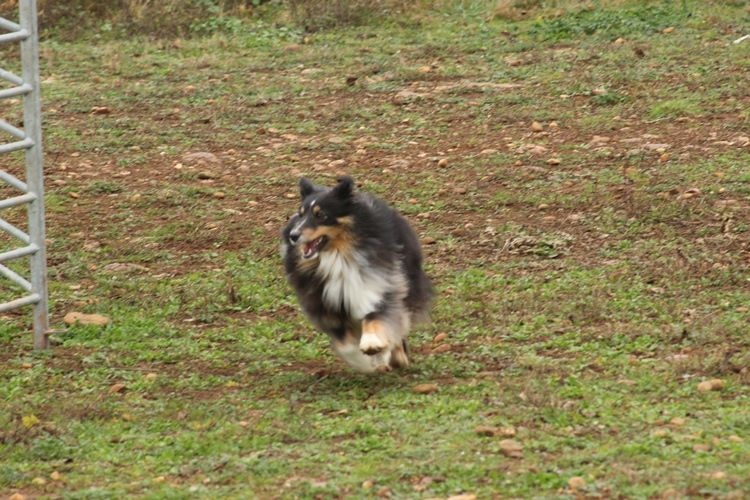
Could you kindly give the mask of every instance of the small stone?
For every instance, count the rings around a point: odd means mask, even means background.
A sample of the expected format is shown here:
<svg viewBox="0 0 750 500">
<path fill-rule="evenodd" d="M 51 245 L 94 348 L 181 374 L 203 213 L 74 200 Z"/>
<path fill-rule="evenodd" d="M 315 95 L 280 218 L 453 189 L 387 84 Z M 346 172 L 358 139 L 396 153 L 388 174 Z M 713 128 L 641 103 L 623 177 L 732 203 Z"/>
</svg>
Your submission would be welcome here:
<svg viewBox="0 0 750 500">
<path fill-rule="evenodd" d="M 78 312 L 70 312 L 62 319 L 66 324 L 71 325 L 78 323 L 84 325 L 106 326 L 111 323 L 110 318 L 99 314 L 86 314 Z"/>
<path fill-rule="evenodd" d="M 213 179 L 217 176 L 211 172 L 207 171 L 202 171 L 197 174 L 197 178 L 201 180 L 206 180 Z"/>
<path fill-rule="evenodd" d="M 91 112 L 92 114 L 101 115 L 106 115 L 111 113 L 111 109 L 105 106 L 95 106 L 91 108 Z"/>
<path fill-rule="evenodd" d="M 607 94 L 607 90 L 605 88 L 599 87 L 597 88 L 595 88 L 590 92 L 594 95 L 603 95 Z"/>
<path fill-rule="evenodd" d="M 480 155 L 492 155 L 498 153 L 498 151 L 497 149 L 487 148 L 489 149 L 485 149 L 480 152 Z"/>
<path fill-rule="evenodd" d="M 535 121 L 531 123 L 531 130 L 534 132 L 542 132 L 544 129 L 543 125 L 539 122 Z"/>
<path fill-rule="evenodd" d="M 436 334 L 432 341 L 437 344 L 442 342 L 447 339 L 448 335 L 447 333 L 443 332 Z"/>
<path fill-rule="evenodd" d="M 670 420 L 670 425 L 671 425 L 675 427 L 680 427 L 685 425 L 686 423 L 686 419 L 682 417 L 675 417 Z"/>
<path fill-rule="evenodd" d="M 441 344 L 431 350 L 432 355 L 433 354 L 439 354 L 447 352 L 449 352 L 452 350 L 452 346 L 449 344 Z"/>
<path fill-rule="evenodd" d="M 507 426 L 503 427 L 500 427 L 497 432 L 497 435 L 504 437 L 513 437 L 515 436 L 517 432 L 515 427 L 511 426 Z"/>
<path fill-rule="evenodd" d="M 182 157 L 182 163 L 192 166 L 217 166 L 221 164 L 221 160 L 215 154 L 208 152 L 196 152 L 192 153 L 188 153 Z"/>
<path fill-rule="evenodd" d="M 213 192 L 212 195 L 215 198 L 219 199 L 223 199 L 227 196 L 226 195 L 224 192 L 220 191 L 215 191 L 217 192 Z"/>
<path fill-rule="evenodd" d="M 149 381 L 153 381 L 157 379 L 159 374 L 151 372 L 147 374 L 146 374 L 144 378 Z"/>
<path fill-rule="evenodd" d="M 51 479 L 54 481 L 61 481 L 62 479 L 62 475 L 57 471 L 53 471 L 50 475 L 50 479 Z"/>
<path fill-rule="evenodd" d="M 697 386 L 697 390 L 700 392 L 710 392 L 712 389 L 712 385 L 710 381 L 701 381 Z"/>
<path fill-rule="evenodd" d="M 537 208 L 539 209 L 537 210 L 545 210 L 549 208 L 549 205 L 545 203 L 541 203 L 543 204 L 539 204 Z"/>
<path fill-rule="evenodd" d="M 454 192 L 458 194 L 465 194 L 467 193 L 467 189 L 464 187 L 458 187 L 454 189 Z"/>
<path fill-rule="evenodd" d="M 447 500 L 476 500 L 477 496 L 476 494 L 460 494 L 458 495 L 453 495 L 448 497 Z"/>
<path fill-rule="evenodd" d="M 298 195 L 294 193 L 289 192 L 284 194 L 284 197 L 288 199 L 293 199 L 297 198 Z"/>
<path fill-rule="evenodd" d="M 659 158 L 659 162 L 661 163 L 665 163 L 669 160 L 670 156 L 668 153 L 662 153 Z"/>
<path fill-rule="evenodd" d="M 616 45 L 621 45 L 625 43 L 627 41 L 623 38 L 622 37 L 615 39 L 613 43 Z"/>
<path fill-rule="evenodd" d="M 248 421 L 243 420 L 238 422 L 238 425 L 243 428 L 247 428 L 250 425 Z"/>
<path fill-rule="evenodd" d="M 449 163 L 449 162 L 448 158 L 442 158 L 438 161 L 437 166 L 440 168 L 444 168 L 448 167 Z"/>
<path fill-rule="evenodd" d="M 727 439 L 732 442 L 736 443 L 740 443 L 744 441 L 744 439 L 739 436 L 735 435 L 730 435 Z"/>
<path fill-rule="evenodd" d="M 41 477 L 36 477 L 31 480 L 31 483 L 37 486 L 42 486 L 47 484 L 47 480 L 45 478 Z"/>
<path fill-rule="evenodd" d="M 123 263 L 115 262 L 106 265 L 102 267 L 102 270 L 108 272 L 145 272 L 150 271 L 148 267 L 133 263 Z"/>
<path fill-rule="evenodd" d="M 432 237 L 426 237 L 422 238 L 422 244 L 427 245 L 432 245 L 436 243 L 436 239 Z"/>
<path fill-rule="evenodd" d="M 643 148 L 650 151 L 655 151 L 659 153 L 664 153 L 667 149 L 671 147 L 671 145 L 666 143 L 647 143 L 643 145 Z"/>
<path fill-rule="evenodd" d="M 568 483 L 569 487 L 573 490 L 577 490 L 585 487 L 586 486 L 586 482 L 582 477 L 578 476 L 574 476 L 569 479 Z"/>
<path fill-rule="evenodd" d="M 548 129 L 554 129 L 558 128 L 559 125 L 558 124 L 556 121 L 553 121 L 548 124 Z"/>
<path fill-rule="evenodd" d="M 560 158 L 554 157 L 547 160 L 547 164 L 552 165 L 552 166 L 559 165 L 561 162 Z"/>
<path fill-rule="evenodd" d="M 413 387 L 412 390 L 414 393 L 421 394 L 431 394 L 437 392 L 439 389 L 437 384 L 427 383 L 419 384 Z"/>
<path fill-rule="evenodd" d="M 24 495 L 20 493 L 15 493 L 8 498 L 8 500 L 27 500 L 27 497 Z"/>
<path fill-rule="evenodd" d="M 328 165 L 331 168 L 341 168 L 345 166 L 346 164 L 346 160 L 342 159 L 338 159 L 330 162 Z"/>
<path fill-rule="evenodd" d="M 696 197 L 701 195 L 702 193 L 700 189 L 696 188 L 690 188 L 682 193 L 680 196 L 681 199 L 688 199 Z"/>
<path fill-rule="evenodd" d="M 717 480 L 723 480 L 727 478 L 727 473 L 723 471 L 717 471 L 711 474 L 711 478 Z"/>
<path fill-rule="evenodd" d="M 725 382 L 721 379 L 716 378 L 710 380 L 711 386 L 711 390 L 715 391 L 719 391 L 725 388 Z"/>
<path fill-rule="evenodd" d="M 374 482 L 371 480 L 365 480 L 364 482 L 363 480 L 361 487 L 365 490 L 371 490 L 374 486 Z"/>
<path fill-rule="evenodd" d="M 390 498 L 391 496 L 391 489 L 386 486 L 382 486 L 376 493 L 376 496 L 383 498 Z"/>
<path fill-rule="evenodd" d="M 699 444 L 695 444 L 692 448 L 694 452 L 699 453 L 705 453 L 710 451 L 712 447 L 708 444 L 704 443 L 697 443 Z"/>
<path fill-rule="evenodd" d="M 611 141 L 611 137 L 607 136 L 604 136 L 594 135 L 591 140 L 590 143 L 594 144 L 598 144 L 607 143 Z"/>
<path fill-rule="evenodd" d="M 474 429 L 477 434 L 481 436 L 491 437 L 496 435 L 498 430 L 497 427 L 480 425 Z"/>
<path fill-rule="evenodd" d="M 403 90 L 394 95 L 393 102 L 398 105 L 406 105 L 423 99 L 424 95 L 419 93 L 407 90 Z"/>
<path fill-rule="evenodd" d="M 500 448 L 502 453 L 507 456 L 514 458 L 522 458 L 523 454 L 523 446 L 518 442 L 512 439 L 505 439 L 500 442 Z"/>
<path fill-rule="evenodd" d="M 675 31 L 675 27 L 669 26 L 671 27 L 664 28 L 662 31 L 662 33 L 666 34 L 671 33 Z"/>
<path fill-rule="evenodd" d="M 417 69 L 417 72 L 420 73 L 424 74 L 429 73 L 433 71 L 433 68 L 430 66 L 424 65 L 426 66 L 422 66 Z"/>
<path fill-rule="evenodd" d="M 697 390 L 700 392 L 721 391 L 725 386 L 725 382 L 721 379 L 715 378 L 717 379 L 713 379 L 706 381 L 701 382 L 697 386 Z"/>
<path fill-rule="evenodd" d="M 113 394 L 119 394 L 125 392 L 126 388 L 126 385 L 122 383 L 117 383 L 113 385 L 109 388 L 109 392 Z"/>
</svg>

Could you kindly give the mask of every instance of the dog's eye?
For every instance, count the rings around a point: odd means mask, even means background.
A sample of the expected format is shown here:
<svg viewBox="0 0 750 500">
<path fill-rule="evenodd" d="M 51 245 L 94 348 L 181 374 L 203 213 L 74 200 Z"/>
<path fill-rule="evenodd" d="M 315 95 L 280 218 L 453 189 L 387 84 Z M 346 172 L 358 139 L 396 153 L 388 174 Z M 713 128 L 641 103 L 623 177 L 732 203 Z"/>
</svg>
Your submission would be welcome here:
<svg viewBox="0 0 750 500">
<path fill-rule="evenodd" d="M 319 220 L 324 220 L 326 219 L 326 215 L 321 208 L 321 207 L 317 205 L 312 208 L 312 212 L 315 217 Z"/>
</svg>

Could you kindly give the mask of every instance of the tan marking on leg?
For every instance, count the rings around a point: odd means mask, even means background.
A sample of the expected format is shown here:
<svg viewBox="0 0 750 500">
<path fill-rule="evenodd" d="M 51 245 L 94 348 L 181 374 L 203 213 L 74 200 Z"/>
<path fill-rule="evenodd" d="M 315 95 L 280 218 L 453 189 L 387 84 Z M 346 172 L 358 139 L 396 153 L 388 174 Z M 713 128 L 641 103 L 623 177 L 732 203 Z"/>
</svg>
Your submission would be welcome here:
<svg viewBox="0 0 750 500">
<path fill-rule="evenodd" d="M 361 351 L 369 355 L 373 355 L 381 352 L 389 346 L 388 327 L 386 323 L 380 320 L 362 320 L 362 334 L 359 346 Z"/>
</svg>

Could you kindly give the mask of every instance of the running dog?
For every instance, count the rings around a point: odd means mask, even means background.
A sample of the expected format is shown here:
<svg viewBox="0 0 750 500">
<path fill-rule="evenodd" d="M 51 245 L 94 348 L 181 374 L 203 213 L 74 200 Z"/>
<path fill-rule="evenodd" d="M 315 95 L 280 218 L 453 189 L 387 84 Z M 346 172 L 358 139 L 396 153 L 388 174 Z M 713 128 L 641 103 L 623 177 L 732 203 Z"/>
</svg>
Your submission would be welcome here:
<svg viewBox="0 0 750 500">
<path fill-rule="evenodd" d="M 382 372 L 409 366 L 409 354 L 406 336 L 412 324 L 426 318 L 433 296 L 432 286 L 422 267 L 422 255 L 418 237 L 405 218 L 378 198 L 356 190 L 351 177 L 342 177 L 333 188 L 319 187 L 302 177 L 299 182 L 301 205 L 282 232 L 281 251 L 288 280 L 295 290 L 303 310 L 316 327 L 330 336 L 333 350 L 354 369 L 364 373 Z"/>
</svg>

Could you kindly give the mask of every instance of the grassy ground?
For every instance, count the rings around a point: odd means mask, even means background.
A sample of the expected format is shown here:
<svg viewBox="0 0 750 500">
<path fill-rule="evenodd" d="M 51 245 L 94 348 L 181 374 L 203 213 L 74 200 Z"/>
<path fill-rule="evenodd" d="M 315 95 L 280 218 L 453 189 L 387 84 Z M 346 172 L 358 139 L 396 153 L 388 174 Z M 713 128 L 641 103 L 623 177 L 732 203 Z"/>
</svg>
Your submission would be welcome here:
<svg viewBox="0 0 750 500">
<path fill-rule="evenodd" d="M 528 12 L 516 21 L 489 17 L 486 4 L 463 2 L 414 20 L 308 34 L 261 23 L 236 26 L 232 36 L 163 41 L 91 39 L 75 43 L 43 42 L 51 299 L 54 325 L 69 311 L 97 312 L 112 318 L 111 326 L 69 326 L 49 352 L 32 352 L 28 310 L 2 316 L 0 331 L 0 493 L 37 497 L 94 498 L 150 497 L 301 498 L 359 497 L 430 498 L 462 494 L 490 497 L 746 497 L 750 492 L 750 283 L 750 138 L 750 42 L 734 44 L 750 23 L 750 12 L 742 2 L 621 2 L 611 9 Z M 276 255 L 278 229 L 296 208 L 295 181 L 301 173 L 327 183 L 344 170 L 407 214 L 424 239 L 428 270 L 440 292 L 431 323 L 413 332 L 414 366 L 405 372 L 372 377 L 353 374 L 330 353 L 326 340 L 300 315 Z M 417 384 L 436 384 L 436 393 L 415 394 Z M 699 383 L 718 378 L 711 390 L 699 391 Z"/>
</svg>

